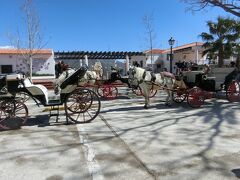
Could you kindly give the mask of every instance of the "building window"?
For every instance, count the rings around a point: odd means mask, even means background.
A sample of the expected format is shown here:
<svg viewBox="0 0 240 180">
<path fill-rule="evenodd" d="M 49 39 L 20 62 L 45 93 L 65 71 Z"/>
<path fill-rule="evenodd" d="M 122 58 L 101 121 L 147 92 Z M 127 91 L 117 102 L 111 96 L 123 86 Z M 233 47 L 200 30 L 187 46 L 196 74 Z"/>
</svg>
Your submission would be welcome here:
<svg viewBox="0 0 240 180">
<path fill-rule="evenodd" d="M 12 73 L 12 65 L 1 65 L 1 73 L 5 74 L 8 73 Z"/>
</svg>

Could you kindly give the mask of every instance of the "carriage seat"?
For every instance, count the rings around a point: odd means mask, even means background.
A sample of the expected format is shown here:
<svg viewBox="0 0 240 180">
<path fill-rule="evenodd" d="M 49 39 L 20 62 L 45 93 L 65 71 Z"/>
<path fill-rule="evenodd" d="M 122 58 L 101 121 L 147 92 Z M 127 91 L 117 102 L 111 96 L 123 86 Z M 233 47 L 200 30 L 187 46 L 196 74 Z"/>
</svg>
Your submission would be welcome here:
<svg viewBox="0 0 240 180">
<path fill-rule="evenodd" d="M 44 96 L 47 104 L 48 102 L 48 91 L 46 87 L 42 85 L 38 84 L 38 85 L 33 84 L 30 80 L 29 78 L 25 78 L 23 81 L 24 87 L 34 96 Z"/>
<path fill-rule="evenodd" d="M 224 81 L 226 76 L 235 69 L 233 68 L 227 67 L 229 68 L 212 68 L 208 74 L 207 75 L 206 79 L 214 79 L 216 83 L 216 89 L 220 89 L 222 84 L 223 84 Z"/>
<path fill-rule="evenodd" d="M 67 78 L 64 80 L 60 86 L 61 89 L 63 89 L 67 87 L 68 85 L 72 85 L 77 84 L 79 79 L 83 78 L 87 70 L 88 69 L 84 66 L 81 67 Z"/>
<path fill-rule="evenodd" d="M 189 83 L 195 83 L 196 81 L 196 75 L 200 74 L 203 75 L 203 71 L 183 71 L 182 73 L 184 81 L 188 82 Z"/>
<path fill-rule="evenodd" d="M 164 71 L 160 73 L 162 76 L 170 78 L 175 79 L 174 73 L 173 75 L 172 73 L 165 71 Z"/>
</svg>

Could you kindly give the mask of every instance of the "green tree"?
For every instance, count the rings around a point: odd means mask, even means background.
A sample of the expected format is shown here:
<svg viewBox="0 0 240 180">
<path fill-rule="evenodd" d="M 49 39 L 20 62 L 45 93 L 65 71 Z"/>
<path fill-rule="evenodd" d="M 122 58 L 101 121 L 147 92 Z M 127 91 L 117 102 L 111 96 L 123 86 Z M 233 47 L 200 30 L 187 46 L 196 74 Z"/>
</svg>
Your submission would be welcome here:
<svg viewBox="0 0 240 180">
<path fill-rule="evenodd" d="M 232 48 L 233 52 L 233 56 L 236 56 L 236 65 L 239 71 L 240 69 L 240 21 L 236 21 L 235 24 L 234 28 L 235 28 L 234 32 L 235 32 L 232 37 L 231 40 L 232 38 L 231 42 L 233 49 Z"/>
<path fill-rule="evenodd" d="M 222 67 L 224 63 L 224 59 L 228 58 L 232 55 L 234 54 L 234 50 L 235 48 L 237 52 L 238 50 L 238 45 L 237 43 L 239 39 L 239 21 L 237 21 L 233 19 L 228 18 L 218 17 L 216 22 L 209 21 L 208 20 L 207 25 L 209 28 L 209 33 L 204 32 L 200 35 L 203 41 L 205 41 L 204 45 L 202 46 L 206 49 L 203 51 L 203 55 L 209 54 L 208 55 L 210 58 L 215 59 L 218 57 L 218 63 L 219 67 Z"/>
</svg>

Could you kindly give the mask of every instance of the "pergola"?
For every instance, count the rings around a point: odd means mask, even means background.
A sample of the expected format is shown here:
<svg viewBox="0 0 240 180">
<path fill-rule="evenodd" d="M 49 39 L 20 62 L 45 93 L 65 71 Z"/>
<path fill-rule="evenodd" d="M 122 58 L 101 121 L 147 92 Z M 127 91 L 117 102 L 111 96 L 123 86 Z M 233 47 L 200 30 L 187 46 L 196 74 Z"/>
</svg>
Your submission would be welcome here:
<svg viewBox="0 0 240 180">
<path fill-rule="evenodd" d="M 132 57 L 130 56 L 146 55 L 142 52 L 124 52 L 106 51 L 102 52 L 102 51 L 99 52 L 95 51 L 97 52 L 90 51 L 92 52 L 86 51 L 78 51 L 64 52 L 66 51 L 59 52 L 59 51 L 54 53 L 55 55 L 55 59 L 84 59 L 86 55 L 89 59 L 126 59 L 126 56 Z"/>
<path fill-rule="evenodd" d="M 55 61 L 56 60 L 65 60 L 69 59 L 74 60 L 81 60 L 79 61 L 85 60 L 85 64 L 88 65 L 88 59 L 95 60 L 107 60 L 125 59 L 126 61 L 126 69 L 128 72 L 129 68 L 129 60 L 130 60 L 132 56 L 145 56 L 145 53 L 141 52 L 123 51 L 103 51 L 105 52 L 99 51 L 101 52 L 95 51 L 96 52 L 90 51 L 66 51 L 68 52 L 62 51 L 57 51 L 59 52 L 54 52 Z"/>
</svg>

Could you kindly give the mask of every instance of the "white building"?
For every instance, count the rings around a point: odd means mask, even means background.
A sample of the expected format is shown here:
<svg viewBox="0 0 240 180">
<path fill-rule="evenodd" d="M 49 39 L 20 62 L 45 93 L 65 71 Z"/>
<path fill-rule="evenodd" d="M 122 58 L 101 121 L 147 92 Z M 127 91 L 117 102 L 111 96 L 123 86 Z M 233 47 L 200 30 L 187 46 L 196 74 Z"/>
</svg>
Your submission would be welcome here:
<svg viewBox="0 0 240 180">
<path fill-rule="evenodd" d="M 203 49 L 202 45 L 204 44 L 200 42 L 196 42 L 192 43 L 172 48 L 173 58 L 172 65 L 174 66 L 176 62 L 181 62 L 185 61 L 186 62 L 190 62 L 198 64 L 202 64 L 206 63 L 206 56 L 202 56 Z M 151 51 L 145 51 L 146 54 L 147 66 L 153 66 L 154 72 L 159 72 L 163 70 L 163 68 L 167 68 L 168 71 L 170 68 L 170 58 L 171 50 L 169 49 L 164 50 L 160 49 L 153 49 L 151 53 Z M 153 59 L 151 64 L 151 55 L 152 53 L 152 59 Z"/>
<path fill-rule="evenodd" d="M 175 63 L 178 62 L 187 62 L 196 64 L 200 65 L 209 63 L 209 60 L 207 59 L 207 55 L 203 55 L 204 48 L 202 47 L 203 43 L 201 42 L 196 42 L 192 43 L 172 48 L 173 57 L 172 64 L 172 69 L 174 69 Z M 164 50 L 160 49 L 153 49 L 152 51 L 148 50 L 149 51 L 145 51 L 146 55 L 146 65 L 149 67 L 153 67 L 154 72 L 159 72 L 163 70 L 163 68 L 167 68 L 168 72 L 170 68 L 170 58 L 171 50 L 169 49 Z M 236 57 L 231 57 L 228 59 L 224 59 L 224 64 L 228 67 L 231 62 L 232 61 L 236 61 Z M 219 63 L 216 59 L 215 64 Z"/>
<path fill-rule="evenodd" d="M 18 70 L 21 71 L 25 72 L 29 72 L 29 68 L 28 63 L 24 54 L 28 54 L 29 50 L 21 49 L 0 49 L 0 74 L 11 73 Z M 32 70 L 34 76 L 34 74 L 41 75 L 54 75 L 55 73 L 55 66 L 54 55 L 53 50 L 49 49 L 41 49 L 39 50 L 34 50 L 33 53 L 33 67 L 32 65 L 33 71 Z"/>
<path fill-rule="evenodd" d="M 159 72 L 163 71 L 163 68 L 168 66 L 167 58 L 167 54 L 163 53 L 165 52 L 165 50 L 157 49 L 152 49 L 152 51 L 150 50 L 148 50 L 144 52 L 146 55 L 146 66 L 150 68 L 151 70 L 152 68 L 154 72 Z"/>
</svg>

